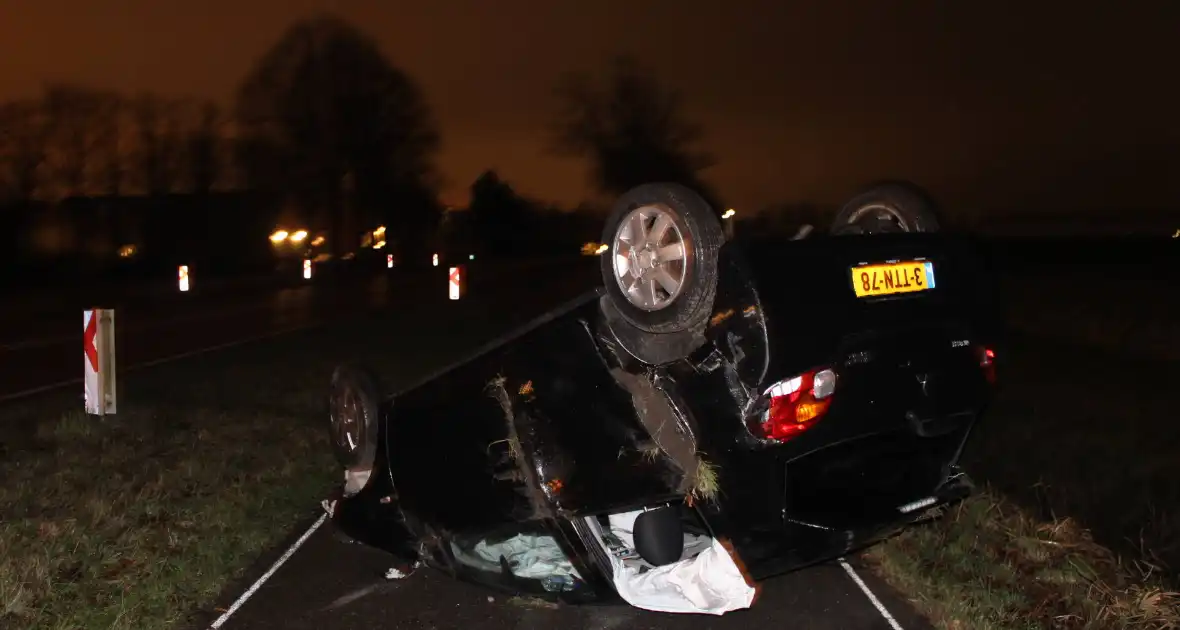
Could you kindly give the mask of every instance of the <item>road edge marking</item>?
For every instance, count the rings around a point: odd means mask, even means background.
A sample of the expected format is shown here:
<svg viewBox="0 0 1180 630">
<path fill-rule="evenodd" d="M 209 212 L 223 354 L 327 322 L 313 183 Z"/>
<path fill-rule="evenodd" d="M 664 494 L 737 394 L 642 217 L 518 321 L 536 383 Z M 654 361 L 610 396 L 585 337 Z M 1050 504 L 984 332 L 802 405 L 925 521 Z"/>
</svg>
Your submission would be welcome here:
<svg viewBox="0 0 1180 630">
<path fill-rule="evenodd" d="M 901 626 L 887 609 L 880 601 L 855 570 L 844 558 L 840 558 L 838 562 L 845 572 L 850 577 L 890 626 L 894 630 L 904 630 Z"/>
<path fill-rule="evenodd" d="M 215 630 L 221 627 L 291 556 L 303 545 L 306 540 L 326 522 L 328 514 L 324 513 L 285 551 L 263 575 L 259 578 L 219 617 L 209 626 L 209 630 Z"/>
<path fill-rule="evenodd" d="M 323 321 L 314 323 L 288 328 L 246 338 L 235 340 L 138 363 L 122 368 L 121 372 L 127 372 L 150 367 L 246 344 L 324 326 Z M 35 395 L 81 383 L 83 378 L 75 378 L 16 392 L 0 395 L 0 404 L 27 398 Z"/>
</svg>

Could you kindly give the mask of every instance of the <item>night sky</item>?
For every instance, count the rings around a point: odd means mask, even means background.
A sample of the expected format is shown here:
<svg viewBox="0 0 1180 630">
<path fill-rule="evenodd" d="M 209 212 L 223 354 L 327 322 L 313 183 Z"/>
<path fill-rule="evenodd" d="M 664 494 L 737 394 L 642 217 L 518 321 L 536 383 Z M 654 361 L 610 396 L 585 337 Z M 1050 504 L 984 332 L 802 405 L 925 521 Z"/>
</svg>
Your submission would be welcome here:
<svg viewBox="0 0 1180 630">
<path fill-rule="evenodd" d="M 835 202 L 864 182 L 890 176 L 911 178 L 927 186 L 945 203 L 971 209 L 1177 207 L 1180 198 L 1180 2 L 1023 2 L 967 1 L 889 2 L 786 1 L 616 0 L 545 2 L 538 0 L 468 0 L 317 2 L 306 0 L 42 0 L 38 2 L 2 0 L 0 98 L 34 94 L 45 80 L 67 80 L 132 92 L 142 90 L 227 100 L 250 66 L 293 20 L 326 8 L 353 22 L 378 41 L 392 62 L 418 79 L 440 123 L 445 146 L 439 162 L 449 182 L 448 200 L 463 202 L 463 190 L 484 168 L 493 167 L 525 194 L 569 205 L 588 195 L 583 163 L 546 154 L 546 122 L 553 112 L 552 87 L 566 69 L 599 69 L 613 53 L 631 53 L 685 95 L 690 115 L 706 127 L 705 145 L 720 161 L 704 175 L 739 212 L 778 202 Z"/>
</svg>

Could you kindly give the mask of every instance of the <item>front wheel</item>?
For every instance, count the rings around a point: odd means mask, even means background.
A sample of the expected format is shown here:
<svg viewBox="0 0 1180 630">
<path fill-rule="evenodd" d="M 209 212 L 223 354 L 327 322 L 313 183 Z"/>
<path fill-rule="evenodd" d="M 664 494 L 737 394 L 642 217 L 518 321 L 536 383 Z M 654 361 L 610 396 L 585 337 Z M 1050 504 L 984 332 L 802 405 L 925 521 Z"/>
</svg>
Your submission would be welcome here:
<svg viewBox="0 0 1180 630">
<path fill-rule="evenodd" d="M 608 295 L 622 316 L 635 327 L 650 333 L 672 333 L 689 330 L 708 317 L 716 293 L 718 251 L 724 240 L 724 233 L 716 214 L 703 197 L 687 187 L 671 183 L 642 184 L 618 198 L 604 229 L 602 241 L 610 247 L 601 257 L 601 270 Z"/>
<path fill-rule="evenodd" d="M 344 470 L 346 480 L 344 494 L 349 497 L 364 488 L 372 472 L 378 448 L 378 418 L 380 399 L 380 390 L 377 378 L 368 370 L 356 365 L 346 363 L 336 367 L 332 375 L 329 398 L 329 435 L 337 460 Z"/>
</svg>

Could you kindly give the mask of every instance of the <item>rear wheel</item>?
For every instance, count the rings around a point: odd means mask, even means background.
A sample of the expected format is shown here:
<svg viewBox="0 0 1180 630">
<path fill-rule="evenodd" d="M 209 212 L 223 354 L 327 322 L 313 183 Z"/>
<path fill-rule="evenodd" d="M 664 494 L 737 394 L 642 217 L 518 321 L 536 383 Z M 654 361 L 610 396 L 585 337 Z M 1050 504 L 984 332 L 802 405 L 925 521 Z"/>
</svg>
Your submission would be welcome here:
<svg viewBox="0 0 1180 630">
<path fill-rule="evenodd" d="M 919 232 L 935 232 L 940 230 L 933 203 L 924 191 L 912 184 L 901 182 L 889 182 L 872 187 L 849 200 L 837 214 L 830 232 L 835 235 Z"/>
<path fill-rule="evenodd" d="M 611 247 L 601 258 L 601 269 L 607 292 L 619 312 L 629 323 L 642 330 L 654 333 L 668 333 L 688 330 L 707 318 L 716 292 L 718 250 L 724 240 L 724 233 L 714 211 L 701 196 L 687 187 L 670 183 L 655 183 L 638 186 L 619 197 L 605 227 L 602 241 Z"/>
</svg>

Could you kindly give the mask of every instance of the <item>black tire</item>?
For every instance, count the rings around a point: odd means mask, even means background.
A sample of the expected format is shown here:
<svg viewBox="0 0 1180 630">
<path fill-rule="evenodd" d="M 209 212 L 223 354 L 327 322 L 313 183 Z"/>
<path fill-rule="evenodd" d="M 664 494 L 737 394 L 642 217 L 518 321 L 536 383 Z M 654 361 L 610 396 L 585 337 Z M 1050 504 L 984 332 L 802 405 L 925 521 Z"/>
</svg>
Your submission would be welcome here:
<svg viewBox="0 0 1180 630">
<path fill-rule="evenodd" d="M 356 365 L 346 363 L 336 367 L 332 374 L 329 398 L 329 437 L 337 460 L 344 469 L 355 472 L 369 471 L 374 465 L 378 444 L 378 417 L 381 392 L 378 380 L 369 370 Z M 345 434 L 343 423 L 350 419 L 356 423 L 355 430 Z M 353 444 L 348 443 L 351 435 Z"/>
<path fill-rule="evenodd" d="M 831 233 L 836 235 L 853 234 L 871 234 L 893 232 L 939 232 L 939 225 L 933 201 L 921 188 L 907 182 L 886 182 L 872 187 L 857 195 L 847 202 L 837 214 L 831 228 Z"/>
<path fill-rule="evenodd" d="M 718 277 L 718 251 L 724 240 L 724 233 L 717 215 L 702 196 L 687 187 L 672 183 L 654 183 L 641 185 L 627 192 L 616 201 L 603 232 L 602 241 L 612 248 L 601 256 L 601 271 L 607 293 L 619 312 L 629 323 L 642 330 L 653 333 L 670 333 L 688 330 L 706 320 L 712 308 Z M 616 274 L 616 248 L 624 228 L 624 222 L 633 212 L 645 208 L 652 208 L 667 215 L 684 245 L 682 263 L 673 266 L 682 273 L 679 286 L 674 295 L 660 288 L 651 290 L 666 296 L 666 303 L 644 308 L 631 301 Z"/>
</svg>

